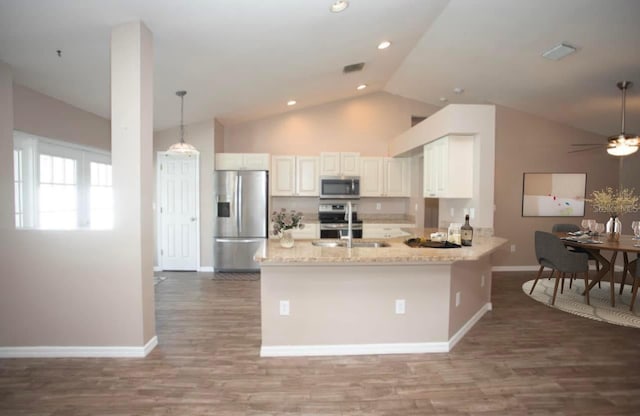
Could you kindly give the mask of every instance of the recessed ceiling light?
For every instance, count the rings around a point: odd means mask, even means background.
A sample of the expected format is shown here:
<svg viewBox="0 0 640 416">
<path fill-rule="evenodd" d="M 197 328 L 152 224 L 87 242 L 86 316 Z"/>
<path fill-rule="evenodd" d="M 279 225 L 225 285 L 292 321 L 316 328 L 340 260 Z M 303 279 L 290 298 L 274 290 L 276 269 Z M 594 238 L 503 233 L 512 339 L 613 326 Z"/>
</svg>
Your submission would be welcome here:
<svg viewBox="0 0 640 416">
<path fill-rule="evenodd" d="M 349 6 L 349 2 L 345 0 L 337 0 L 331 5 L 330 10 L 331 12 L 338 13 L 343 11 Z"/>
<path fill-rule="evenodd" d="M 380 43 L 377 48 L 381 50 L 388 48 L 391 44 L 391 42 L 389 41 L 384 41 Z"/>
<path fill-rule="evenodd" d="M 440 97 L 439 100 L 441 102 L 445 102 L 449 100 L 445 97 Z"/>
<path fill-rule="evenodd" d="M 357 90 L 365 90 L 363 89 L 367 88 L 367 84 L 361 84 L 357 86 Z"/>
<path fill-rule="evenodd" d="M 287 103 L 288 106 L 292 106 L 297 104 L 297 101 L 295 100 L 289 100 Z"/>
<path fill-rule="evenodd" d="M 464 89 L 460 87 L 455 87 L 453 90 L 454 93 L 457 94 L 462 94 L 464 91 Z"/>
<path fill-rule="evenodd" d="M 556 45 L 552 48 L 544 52 L 542 55 L 544 58 L 557 61 L 577 51 L 577 49 L 571 45 L 566 43 L 561 43 Z"/>
</svg>

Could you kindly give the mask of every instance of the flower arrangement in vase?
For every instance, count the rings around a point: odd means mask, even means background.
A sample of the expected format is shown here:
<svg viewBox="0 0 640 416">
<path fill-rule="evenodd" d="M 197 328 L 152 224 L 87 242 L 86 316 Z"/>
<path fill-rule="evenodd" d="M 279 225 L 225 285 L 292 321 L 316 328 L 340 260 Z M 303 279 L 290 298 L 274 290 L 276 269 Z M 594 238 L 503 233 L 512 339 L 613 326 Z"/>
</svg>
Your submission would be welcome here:
<svg viewBox="0 0 640 416">
<path fill-rule="evenodd" d="M 284 207 L 279 211 L 274 211 L 271 216 L 271 220 L 273 225 L 273 234 L 280 237 L 280 243 L 282 247 L 289 248 L 293 247 L 294 242 L 291 230 L 296 228 L 303 229 L 305 224 L 302 224 L 303 215 L 299 212 L 292 210 L 289 213 Z"/>
<path fill-rule="evenodd" d="M 622 227 L 621 222 L 619 218 L 626 213 L 637 212 L 640 208 L 639 197 L 634 194 L 634 189 L 624 188 L 618 190 L 608 187 L 602 190 L 593 191 L 590 198 L 586 200 L 592 204 L 594 212 L 602 212 L 607 213 L 611 216 L 606 225 L 607 240 L 611 241 L 618 241 Z"/>
</svg>

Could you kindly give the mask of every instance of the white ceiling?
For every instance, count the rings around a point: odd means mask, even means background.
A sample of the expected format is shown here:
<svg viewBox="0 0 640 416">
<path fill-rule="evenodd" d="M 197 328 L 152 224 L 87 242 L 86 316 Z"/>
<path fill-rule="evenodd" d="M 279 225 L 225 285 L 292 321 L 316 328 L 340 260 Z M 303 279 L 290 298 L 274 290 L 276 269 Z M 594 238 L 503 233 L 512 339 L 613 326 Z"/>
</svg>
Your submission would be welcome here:
<svg viewBox="0 0 640 416">
<path fill-rule="evenodd" d="M 185 123 L 217 118 L 227 125 L 363 94 L 354 88 L 363 81 L 370 86 L 364 93 L 382 90 L 439 106 L 441 96 L 455 103 L 496 103 L 535 114 L 607 136 L 620 132 L 620 94 L 614 83 L 622 79 L 636 82 L 627 97 L 627 131 L 640 133 L 640 0 L 351 0 L 347 11 L 337 14 L 327 11 L 333 0 L 193 0 L 182 2 L 163 0 L 4 0 L 0 2 L 0 59 L 12 66 L 16 82 L 96 114 L 109 118 L 109 39 L 112 26 L 141 19 L 154 34 L 155 63 L 155 128 L 162 129 L 179 124 L 179 101 L 174 92 L 185 88 Z M 541 53 L 563 40 L 579 48 L 577 53 L 557 62 L 542 59 Z M 342 75 L 343 65 L 365 61 L 364 72 Z M 392 47 L 381 52 L 375 47 L 384 38 L 393 42 Z M 290 109 L 285 102 L 293 97 L 300 104 Z M 464 87 L 464 94 L 454 95 L 453 87 Z"/>
</svg>

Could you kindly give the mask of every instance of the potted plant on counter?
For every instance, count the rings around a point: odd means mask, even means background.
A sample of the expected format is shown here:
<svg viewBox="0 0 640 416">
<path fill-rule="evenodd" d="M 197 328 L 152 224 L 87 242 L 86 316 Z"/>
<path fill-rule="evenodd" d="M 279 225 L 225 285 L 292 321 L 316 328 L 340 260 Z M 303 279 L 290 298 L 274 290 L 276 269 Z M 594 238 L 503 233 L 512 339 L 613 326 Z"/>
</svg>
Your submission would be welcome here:
<svg viewBox="0 0 640 416">
<path fill-rule="evenodd" d="M 285 248 L 289 248 L 293 247 L 294 243 L 292 232 L 293 229 L 303 229 L 305 224 L 302 224 L 303 214 L 292 209 L 289 213 L 284 207 L 279 211 L 274 211 L 271 216 L 271 220 L 273 225 L 273 234 L 280 237 L 280 245 Z"/>
<path fill-rule="evenodd" d="M 622 225 L 619 218 L 624 214 L 638 211 L 640 208 L 638 196 L 634 195 L 634 189 L 624 188 L 618 190 L 608 187 L 602 190 L 593 191 L 590 198 L 586 200 L 592 204 L 594 212 L 603 212 L 609 214 L 610 218 L 606 224 L 607 241 L 618 241 L 622 229 Z"/>
</svg>

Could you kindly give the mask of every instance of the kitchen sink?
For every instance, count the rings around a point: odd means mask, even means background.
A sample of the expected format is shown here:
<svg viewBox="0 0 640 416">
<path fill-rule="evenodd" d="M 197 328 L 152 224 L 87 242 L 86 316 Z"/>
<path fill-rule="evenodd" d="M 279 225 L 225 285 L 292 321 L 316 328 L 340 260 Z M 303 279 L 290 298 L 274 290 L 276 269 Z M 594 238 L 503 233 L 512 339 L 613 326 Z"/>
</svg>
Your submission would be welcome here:
<svg viewBox="0 0 640 416">
<path fill-rule="evenodd" d="M 377 248 L 387 247 L 391 246 L 389 244 L 385 242 L 373 241 L 368 241 L 366 242 L 354 242 L 352 243 L 352 247 Z"/>
<path fill-rule="evenodd" d="M 352 248 L 378 248 L 387 247 L 391 246 L 388 243 L 380 241 L 353 241 L 352 244 Z M 347 247 L 347 241 L 326 241 L 320 240 L 318 241 L 313 241 L 311 245 L 322 247 Z"/>
</svg>

